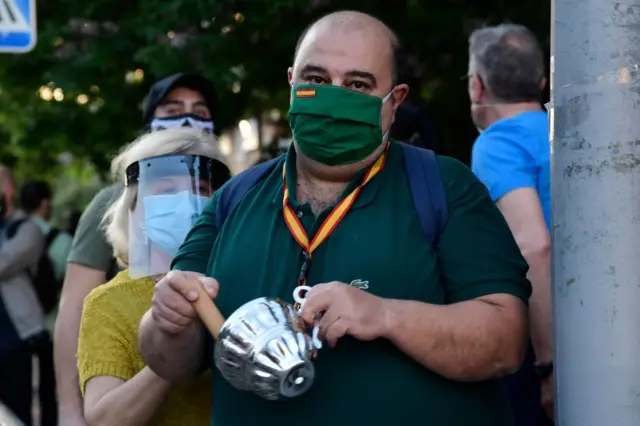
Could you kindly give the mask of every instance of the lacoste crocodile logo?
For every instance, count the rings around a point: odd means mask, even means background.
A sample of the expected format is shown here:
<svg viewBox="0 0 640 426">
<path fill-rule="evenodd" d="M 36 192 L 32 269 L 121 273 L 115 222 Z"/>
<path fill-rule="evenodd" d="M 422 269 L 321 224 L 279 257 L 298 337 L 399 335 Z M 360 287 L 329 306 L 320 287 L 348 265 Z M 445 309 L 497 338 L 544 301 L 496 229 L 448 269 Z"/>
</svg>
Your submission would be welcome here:
<svg viewBox="0 0 640 426">
<path fill-rule="evenodd" d="M 363 290 L 367 290 L 369 287 L 369 282 L 367 281 L 363 281 L 360 279 L 356 279 L 351 282 L 350 285 L 351 286 L 355 288 Z"/>
</svg>

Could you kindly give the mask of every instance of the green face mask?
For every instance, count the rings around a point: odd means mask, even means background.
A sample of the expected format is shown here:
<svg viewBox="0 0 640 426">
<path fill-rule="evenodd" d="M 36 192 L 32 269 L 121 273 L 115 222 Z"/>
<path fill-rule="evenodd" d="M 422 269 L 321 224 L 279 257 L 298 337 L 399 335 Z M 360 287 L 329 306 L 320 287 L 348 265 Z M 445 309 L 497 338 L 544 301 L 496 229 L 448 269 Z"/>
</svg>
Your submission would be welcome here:
<svg viewBox="0 0 640 426">
<path fill-rule="evenodd" d="M 387 137 L 383 137 L 381 123 L 381 110 L 384 102 L 390 98 L 392 92 L 383 99 L 331 85 L 302 85 L 293 87 L 291 106 L 289 110 L 289 121 L 295 142 L 300 150 L 311 159 L 327 165 L 340 165 L 358 162 L 372 154 Z"/>
</svg>

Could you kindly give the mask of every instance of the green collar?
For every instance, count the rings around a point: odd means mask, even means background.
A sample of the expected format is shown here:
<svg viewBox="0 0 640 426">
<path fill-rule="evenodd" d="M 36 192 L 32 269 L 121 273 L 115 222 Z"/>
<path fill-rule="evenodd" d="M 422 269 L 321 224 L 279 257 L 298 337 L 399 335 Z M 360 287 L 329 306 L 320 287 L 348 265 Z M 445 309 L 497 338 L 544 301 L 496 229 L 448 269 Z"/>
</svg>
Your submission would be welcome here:
<svg viewBox="0 0 640 426">
<path fill-rule="evenodd" d="M 392 141 L 388 153 L 386 164 L 382 171 L 377 175 L 363 188 L 350 209 L 356 209 L 364 207 L 372 203 L 375 198 L 382 179 L 385 174 L 389 173 L 388 169 L 391 157 L 395 157 L 394 152 L 397 144 Z M 301 206 L 296 199 L 296 193 L 295 189 L 297 185 L 296 160 L 296 152 L 293 142 L 289 148 L 285 157 L 286 163 L 286 169 L 285 173 L 288 186 L 290 190 L 289 194 L 291 207 L 295 210 Z M 362 182 L 367 170 L 363 170 L 356 175 L 349 183 L 341 195 L 337 202 L 339 202 L 347 196 Z M 281 182 L 272 202 L 280 209 L 282 209 L 283 197 L 284 194 L 282 182 Z M 279 166 L 277 171 L 282 174 L 282 166 Z"/>
</svg>

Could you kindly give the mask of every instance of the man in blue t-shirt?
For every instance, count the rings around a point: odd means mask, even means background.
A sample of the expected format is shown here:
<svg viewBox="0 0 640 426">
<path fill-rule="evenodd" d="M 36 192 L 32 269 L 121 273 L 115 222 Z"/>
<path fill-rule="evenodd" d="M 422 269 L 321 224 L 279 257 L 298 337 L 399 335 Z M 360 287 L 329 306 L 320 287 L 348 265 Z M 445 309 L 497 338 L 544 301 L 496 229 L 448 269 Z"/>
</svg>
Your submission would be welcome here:
<svg viewBox="0 0 640 426">
<path fill-rule="evenodd" d="M 553 417 L 553 345 L 550 270 L 550 154 L 548 118 L 540 103 L 546 82 L 544 53 L 534 35 L 526 27 L 510 24 L 479 29 L 472 34 L 469 41 L 469 92 L 472 120 L 481 133 L 474 144 L 472 154 L 472 169 L 489 190 L 491 196 L 507 221 L 530 268 L 528 275 L 533 291 L 529 304 L 532 349 L 520 371 L 506 380 L 516 426 L 538 426 L 548 424 Z"/>
</svg>

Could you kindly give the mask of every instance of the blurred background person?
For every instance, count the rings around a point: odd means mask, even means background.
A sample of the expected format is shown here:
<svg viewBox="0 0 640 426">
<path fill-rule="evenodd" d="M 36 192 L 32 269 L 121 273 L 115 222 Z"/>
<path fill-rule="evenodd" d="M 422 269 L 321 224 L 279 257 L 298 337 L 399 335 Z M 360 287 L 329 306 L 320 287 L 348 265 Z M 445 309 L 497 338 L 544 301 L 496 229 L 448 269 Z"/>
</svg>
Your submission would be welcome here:
<svg viewBox="0 0 640 426">
<path fill-rule="evenodd" d="M 550 150 L 548 117 L 541 104 L 546 83 L 544 54 L 534 34 L 523 25 L 505 24 L 473 31 L 469 40 L 469 97 L 471 101 L 471 116 L 480 133 L 473 146 L 472 169 L 488 189 L 493 200 L 504 216 L 529 266 L 528 278 L 533 290 L 529 303 L 530 331 L 532 347 L 520 371 L 507 379 L 508 391 L 511 400 L 516 426 L 536 426 L 548 424 L 554 413 L 553 390 L 553 324 L 551 294 L 550 178 Z"/>
<path fill-rule="evenodd" d="M 70 214 L 68 218 L 67 225 L 67 233 L 73 237 L 74 236 L 80 219 L 82 214 L 82 212 L 77 210 L 73 210 Z"/>
<path fill-rule="evenodd" d="M 35 223 L 39 225 L 45 237 L 47 254 L 51 262 L 55 274 L 56 284 L 60 282 L 60 288 L 65 275 L 67 259 L 69 253 L 72 245 L 72 237 L 67 231 L 54 227 L 50 222 L 53 211 L 52 202 L 53 196 L 50 185 L 43 181 L 33 181 L 25 182 L 20 189 L 20 205 L 22 209 Z"/>
<path fill-rule="evenodd" d="M 52 426 L 57 424 L 57 405 L 53 351 L 52 333 L 58 306 L 58 300 L 66 268 L 66 262 L 71 246 L 72 238 L 68 233 L 52 226 L 50 222 L 52 215 L 52 192 L 50 187 L 45 181 L 28 181 L 20 187 L 20 206 L 32 221 L 39 226 L 45 239 L 43 258 L 40 262 L 38 273 L 44 281 L 39 283 L 42 307 L 45 314 L 45 323 L 46 331 L 35 344 L 33 349 L 38 361 L 38 389 L 41 426 Z M 50 268 L 52 273 L 45 276 L 44 268 Z M 43 292 L 46 296 L 42 297 Z"/>
<path fill-rule="evenodd" d="M 162 379 L 147 367 L 137 349 L 138 325 L 143 315 L 151 306 L 156 278 L 169 271 L 171 260 L 211 195 L 230 178 L 230 171 L 219 159 L 219 153 L 209 137 L 195 131 L 167 130 L 146 134 L 125 148 L 112 164 L 112 175 L 126 186 L 124 192 L 109 208 L 104 219 L 108 241 L 113 247 L 116 258 L 125 269 L 108 283 L 93 290 L 85 300 L 79 337 L 78 368 L 84 400 L 84 412 L 88 426 L 203 425 L 208 424 L 211 407 L 210 372 L 187 383 L 174 385 Z"/>
<path fill-rule="evenodd" d="M 396 114 L 396 118 L 390 132 L 390 137 L 395 140 L 409 143 L 416 146 L 438 152 L 439 150 L 437 131 L 434 123 L 430 116 L 425 102 L 420 100 L 409 100 L 400 105 Z"/>
<path fill-rule="evenodd" d="M 36 223 L 17 213 L 14 203 L 15 182 L 10 168 L 0 164 L 0 400 L 10 410 L 27 426 L 32 426 L 32 394 L 33 390 L 32 375 L 33 347 L 45 332 L 43 310 L 33 283 L 33 278 L 38 272 L 39 260 L 44 250 L 44 237 L 40 228 Z"/>
<path fill-rule="evenodd" d="M 107 209 L 122 192 L 123 188 L 122 183 L 116 183 L 98 192 L 80 218 L 68 259 L 67 270 L 60 303 L 60 311 L 56 325 L 55 340 L 55 359 L 61 423 L 66 426 L 83 426 L 82 403 L 78 381 L 76 362 L 77 342 L 83 301 L 91 290 L 113 278 L 119 269 L 113 256 L 113 250 L 107 241 L 100 224 Z M 143 122 L 145 129 L 151 131 L 171 128 L 194 127 L 211 136 L 214 128 L 212 116 L 216 103 L 216 91 L 208 80 L 200 75 L 180 73 L 164 78 L 153 85 L 148 93 L 143 109 Z"/>
</svg>

